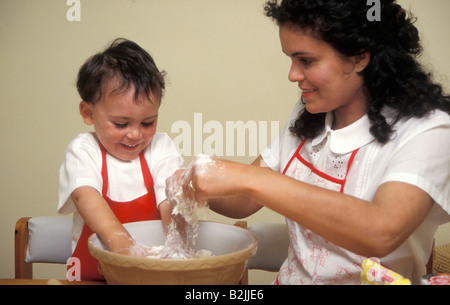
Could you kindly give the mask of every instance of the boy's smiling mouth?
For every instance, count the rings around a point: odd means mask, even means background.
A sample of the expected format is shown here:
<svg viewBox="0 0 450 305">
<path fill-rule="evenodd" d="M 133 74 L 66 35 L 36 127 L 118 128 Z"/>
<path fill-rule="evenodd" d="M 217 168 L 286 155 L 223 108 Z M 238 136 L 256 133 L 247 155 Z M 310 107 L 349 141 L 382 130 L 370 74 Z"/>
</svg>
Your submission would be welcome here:
<svg viewBox="0 0 450 305">
<path fill-rule="evenodd" d="M 139 144 L 139 143 L 134 145 L 124 144 L 126 143 L 120 143 L 127 148 L 131 148 L 129 149 L 136 148 Z"/>
</svg>

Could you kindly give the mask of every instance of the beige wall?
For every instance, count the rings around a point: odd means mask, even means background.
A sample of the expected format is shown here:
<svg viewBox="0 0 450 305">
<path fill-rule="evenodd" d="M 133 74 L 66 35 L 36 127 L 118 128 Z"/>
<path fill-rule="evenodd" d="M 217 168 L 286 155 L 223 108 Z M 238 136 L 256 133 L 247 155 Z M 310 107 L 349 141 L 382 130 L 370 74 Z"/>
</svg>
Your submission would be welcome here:
<svg viewBox="0 0 450 305">
<path fill-rule="evenodd" d="M 13 228 L 17 219 L 24 216 L 56 215 L 58 172 L 67 143 L 78 133 L 90 130 L 82 122 L 77 110 L 79 99 L 74 84 L 78 68 L 86 58 L 103 48 L 115 37 L 125 37 L 136 41 L 151 53 L 160 67 L 168 72 L 168 87 L 160 114 L 159 129 L 176 138 L 170 127 L 180 119 L 194 125 L 194 112 L 201 113 L 203 122 L 216 121 L 223 127 L 229 121 L 279 122 L 283 125 L 298 97 L 297 87 L 286 80 L 290 61 L 281 53 L 276 26 L 263 13 L 263 0 L 81 0 L 81 21 L 69 22 L 65 16 L 70 7 L 63 0 L 0 0 L 0 85 L 1 125 L 0 240 L 0 278 L 14 277 Z M 450 73 L 448 50 L 450 46 L 448 33 L 450 5 L 449 0 L 403 0 L 419 18 L 418 25 L 423 35 L 426 49 L 424 61 L 433 67 L 440 81 L 448 84 Z M 249 220 L 282 222 L 283 218 L 265 209 Z M 224 157 L 237 161 L 250 162 L 254 158 L 247 153 L 241 157 L 235 153 Z M 439 242 L 450 242 L 450 227 L 440 229 Z M 48 277 L 48 267 L 35 268 L 36 277 Z M 268 282 L 273 274 L 263 278 L 259 275 L 253 275 L 253 283 Z M 230 223 L 233 221 L 209 213 L 208 218 Z"/>
</svg>

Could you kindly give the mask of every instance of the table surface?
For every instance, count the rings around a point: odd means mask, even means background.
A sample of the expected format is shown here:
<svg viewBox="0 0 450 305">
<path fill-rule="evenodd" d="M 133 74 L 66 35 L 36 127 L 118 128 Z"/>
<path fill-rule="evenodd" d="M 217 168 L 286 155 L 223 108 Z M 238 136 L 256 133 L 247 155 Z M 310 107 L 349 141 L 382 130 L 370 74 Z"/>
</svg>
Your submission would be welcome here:
<svg viewBox="0 0 450 305">
<path fill-rule="evenodd" d="M 106 285 L 106 282 L 98 281 L 72 281 L 52 279 L 0 279 L 0 285 Z"/>
</svg>

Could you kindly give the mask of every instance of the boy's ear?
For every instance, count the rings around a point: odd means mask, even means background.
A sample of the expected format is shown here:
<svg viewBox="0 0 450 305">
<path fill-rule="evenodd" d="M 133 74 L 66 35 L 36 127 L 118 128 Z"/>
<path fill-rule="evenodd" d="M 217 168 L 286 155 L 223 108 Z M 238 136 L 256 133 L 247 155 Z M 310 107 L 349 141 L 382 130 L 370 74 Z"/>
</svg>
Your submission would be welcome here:
<svg viewBox="0 0 450 305">
<path fill-rule="evenodd" d="M 89 125 L 93 125 L 94 121 L 93 119 L 92 106 L 91 104 L 85 101 L 82 101 L 79 106 L 79 111 L 82 117 L 85 124 Z"/>
</svg>

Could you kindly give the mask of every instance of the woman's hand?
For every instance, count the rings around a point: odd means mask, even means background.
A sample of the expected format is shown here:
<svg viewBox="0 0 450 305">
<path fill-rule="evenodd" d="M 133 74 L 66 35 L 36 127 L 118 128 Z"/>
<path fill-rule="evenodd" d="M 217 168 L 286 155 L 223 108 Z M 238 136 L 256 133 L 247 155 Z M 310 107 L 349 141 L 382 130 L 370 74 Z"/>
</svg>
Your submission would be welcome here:
<svg viewBox="0 0 450 305">
<path fill-rule="evenodd" d="M 244 168 L 249 166 L 202 155 L 198 155 L 191 163 L 184 172 L 180 175 L 179 180 L 184 193 L 189 199 L 196 202 L 200 206 L 205 206 L 208 200 L 216 198 L 223 198 L 236 196 L 244 186 L 242 180 L 244 175 L 242 175 Z"/>
<path fill-rule="evenodd" d="M 167 181 L 167 186 L 166 191 L 169 200 L 177 195 L 181 195 L 193 205 L 204 206 L 208 205 L 213 210 L 229 217 L 238 218 L 245 217 L 252 214 L 261 208 L 260 204 L 245 196 L 245 192 L 249 185 L 249 170 L 255 167 L 247 165 L 219 159 L 203 155 L 199 155 L 190 163 L 186 169 L 178 171 L 171 177 Z M 262 165 L 260 157 L 252 164 L 258 167 Z M 170 202 L 176 204 L 176 199 Z"/>
</svg>

